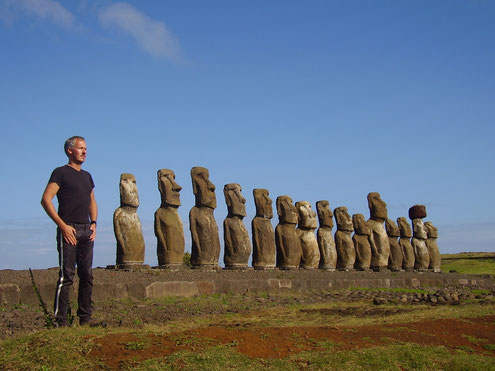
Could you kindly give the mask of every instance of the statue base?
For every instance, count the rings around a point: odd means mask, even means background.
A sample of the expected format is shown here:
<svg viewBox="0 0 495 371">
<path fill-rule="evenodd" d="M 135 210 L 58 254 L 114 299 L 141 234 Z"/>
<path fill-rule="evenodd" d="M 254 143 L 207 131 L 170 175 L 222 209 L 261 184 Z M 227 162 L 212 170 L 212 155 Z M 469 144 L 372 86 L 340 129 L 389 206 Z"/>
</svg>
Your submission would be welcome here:
<svg viewBox="0 0 495 371">
<path fill-rule="evenodd" d="M 125 264 L 107 265 L 106 269 L 120 270 L 135 271 L 149 270 L 150 269 L 150 265 L 146 264 L 137 263 L 123 263 Z"/>
<path fill-rule="evenodd" d="M 181 271 L 186 269 L 189 267 L 187 267 L 183 264 L 163 264 L 165 265 L 160 265 L 152 267 L 152 269 L 157 269 L 173 271 Z"/>
<path fill-rule="evenodd" d="M 221 267 L 215 264 L 203 264 L 201 265 L 194 265 L 190 268 L 197 270 L 208 271 L 220 271 L 221 269 Z"/>
<path fill-rule="evenodd" d="M 271 271 L 275 270 L 275 266 L 253 266 L 254 270 L 265 271 Z"/>
<path fill-rule="evenodd" d="M 371 269 L 375 272 L 390 272 L 390 271 L 387 266 L 382 266 L 380 267 L 371 267 Z"/>
<path fill-rule="evenodd" d="M 318 270 L 319 269 L 325 271 L 331 272 L 335 272 L 336 271 L 336 267 L 323 266 L 319 266 Z"/>
<path fill-rule="evenodd" d="M 278 266 L 280 267 L 276 267 L 280 270 L 297 270 L 300 268 L 297 266 Z"/>
<path fill-rule="evenodd" d="M 241 265 L 243 266 L 227 266 L 222 269 L 225 270 L 233 270 L 246 271 L 253 270 L 253 268 L 246 265 Z"/>
</svg>

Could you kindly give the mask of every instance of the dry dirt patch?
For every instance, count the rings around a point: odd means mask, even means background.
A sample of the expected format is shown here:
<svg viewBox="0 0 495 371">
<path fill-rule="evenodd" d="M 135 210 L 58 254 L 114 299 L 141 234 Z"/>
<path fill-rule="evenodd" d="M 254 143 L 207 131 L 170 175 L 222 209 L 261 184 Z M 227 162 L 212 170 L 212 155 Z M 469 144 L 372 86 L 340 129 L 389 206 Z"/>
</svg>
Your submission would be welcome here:
<svg viewBox="0 0 495 371">
<path fill-rule="evenodd" d="M 224 345 L 233 347 L 239 352 L 249 357 L 266 359 L 283 358 L 302 351 L 343 350 L 366 348 L 395 343 L 413 343 L 423 345 L 444 346 L 452 350 L 461 349 L 484 355 L 495 356 L 495 350 L 487 350 L 485 344 L 495 344 L 495 315 L 475 318 L 427 320 L 400 324 L 374 325 L 350 327 L 312 326 L 286 327 L 262 327 L 238 324 L 230 325 L 217 325 L 164 335 L 149 334 L 137 336 L 131 333 L 112 334 L 97 338 L 90 339 L 95 345 L 88 355 L 102 362 L 111 369 L 118 369 L 120 365 L 129 361 L 164 357 L 178 351 L 199 351 L 215 345 Z"/>
</svg>

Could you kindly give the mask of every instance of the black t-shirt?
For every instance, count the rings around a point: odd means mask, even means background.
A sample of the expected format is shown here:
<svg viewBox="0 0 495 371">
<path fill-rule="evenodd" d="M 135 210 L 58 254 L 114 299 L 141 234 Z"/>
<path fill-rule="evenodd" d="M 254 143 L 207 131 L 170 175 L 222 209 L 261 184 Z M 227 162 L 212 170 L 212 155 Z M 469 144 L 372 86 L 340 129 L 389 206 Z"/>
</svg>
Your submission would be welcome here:
<svg viewBox="0 0 495 371">
<path fill-rule="evenodd" d="M 48 183 L 56 183 L 60 188 L 57 194 L 58 204 L 59 202 L 58 213 L 62 220 L 67 223 L 79 223 L 83 224 L 89 222 L 89 209 L 91 201 L 91 193 L 94 187 L 93 180 L 89 172 L 82 170 L 78 171 L 67 165 L 56 168 L 52 173 Z"/>
</svg>

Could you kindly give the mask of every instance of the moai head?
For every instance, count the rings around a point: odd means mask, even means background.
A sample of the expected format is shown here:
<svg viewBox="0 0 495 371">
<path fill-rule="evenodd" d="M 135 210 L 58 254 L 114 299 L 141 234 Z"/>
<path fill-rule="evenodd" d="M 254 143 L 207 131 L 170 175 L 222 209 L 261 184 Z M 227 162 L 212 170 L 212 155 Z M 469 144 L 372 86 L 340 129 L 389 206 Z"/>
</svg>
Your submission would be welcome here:
<svg viewBox="0 0 495 371">
<path fill-rule="evenodd" d="M 438 230 L 432 223 L 428 221 L 429 222 L 425 222 L 424 225 L 426 229 L 428 238 L 437 239 L 438 237 Z"/>
<path fill-rule="evenodd" d="M 390 237 L 399 237 L 400 235 L 400 231 L 398 227 L 394 221 L 390 219 L 387 219 L 385 223 L 387 235 Z"/>
<path fill-rule="evenodd" d="M 306 201 L 298 201 L 295 205 L 298 212 L 298 228 L 303 229 L 317 229 L 317 224 L 316 214 L 311 208 L 311 204 Z"/>
<path fill-rule="evenodd" d="M 123 173 L 120 178 L 120 183 L 119 187 L 120 191 L 120 199 L 121 207 L 128 206 L 135 208 L 139 207 L 139 200 L 137 187 L 135 178 L 133 174 Z"/>
<path fill-rule="evenodd" d="M 370 214 L 370 218 L 374 220 L 384 221 L 388 218 L 387 207 L 386 203 L 382 200 L 378 192 L 370 192 L 367 197 Z"/>
<path fill-rule="evenodd" d="M 269 193 L 267 189 L 253 189 L 253 193 L 256 209 L 256 216 L 264 218 L 269 219 L 273 218 L 273 214 L 272 201 L 269 197 Z"/>
<path fill-rule="evenodd" d="M 201 167 L 193 167 L 191 170 L 191 176 L 192 180 L 193 192 L 195 195 L 195 206 L 200 207 L 202 206 L 214 209 L 216 208 L 216 202 L 215 187 L 213 183 L 209 180 L 209 172 L 207 168 Z"/>
<path fill-rule="evenodd" d="M 427 233 L 423 221 L 419 218 L 413 220 L 413 232 L 414 230 L 413 236 L 418 239 L 426 240 L 427 238 Z"/>
<path fill-rule="evenodd" d="M 409 217 L 411 220 L 418 219 L 418 218 L 421 219 L 425 218 L 427 215 L 426 211 L 426 207 L 423 205 L 413 205 L 409 210 Z"/>
<path fill-rule="evenodd" d="M 246 210 L 245 205 L 246 201 L 241 193 L 242 189 L 240 185 L 236 183 L 231 183 L 224 186 L 224 193 L 225 199 L 228 209 L 228 216 L 233 216 L 246 217 Z"/>
<path fill-rule="evenodd" d="M 353 214 L 352 218 L 352 222 L 354 230 L 357 235 L 370 235 L 371 231 L 370 228 L 367 223 L 363 214 Z"/>
<path fill-rule="evenodd" d="M 279 196 L 276 200 L 277 213 L 279 218 L 279 223 L 284 224 L 297 224 L 298 220 L 298 213 L 296 208 L 293 204 L 292 199 L 288 196 Z"/>
<path fill-rule="evenodd" d="M 158 188 L 161 195 L 161 202 L 163 206 L 170 206 L 177 207 L 181 205 L 180 198 L 180 193 L 182 187 L 175 182 L 175 174 L 172 170 L 168 169 L 160 169 L 157 173 L 158 184 Z"/>
<path fill-rule="evenodd" d="M 316 205 L 318 216 L 320 227 L 324 227 L 333 228 L 333 214 L 329 206 L 329 202 L 326 200 L 321 200 L 316 203 Z"/>
<path fill-rule="evenodd" d="M 400 217 L 397 219 L 397 223 L 400 231 L 400 237 L 403 238 L 411 238 L 412 236 L 412 232 L 411 227 L 409 223 L 405 217 Z"/>
<path fill-rule="evenodd" d="M 346 207 L 339 207 L 334 210 L 334 213 L 337 224 L 337 230 L 342 231 L 352 232 L 353 230 L 353 225 L 352 220 L 350 216 Z"/>
</svg>

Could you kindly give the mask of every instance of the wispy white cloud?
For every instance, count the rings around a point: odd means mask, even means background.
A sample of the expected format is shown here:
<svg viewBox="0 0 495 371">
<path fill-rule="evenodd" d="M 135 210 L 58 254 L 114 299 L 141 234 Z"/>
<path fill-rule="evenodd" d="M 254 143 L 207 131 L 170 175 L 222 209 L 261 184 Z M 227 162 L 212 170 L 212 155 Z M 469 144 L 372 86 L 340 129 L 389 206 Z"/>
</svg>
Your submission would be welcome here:
<svg viewBox="0 0 495 371">
<path fill-rule="evenodd" d="M 21 12 L 28 13 L 37 17 L 51 22 L 59 26 L 67 28 L 72 28 L 76 26 L 76 21 L 73 14 L 59 3 L 53 0 L 3 0 L 2 9 L 3 16 L 2 19 L 11 23 L 16 16 Z"/>
<path fill-rule="evenodd" d="M 99 14 L 99 19 L 102 24 L 107 27 L 114 27 L 132 36 L 140 47 L 152 55 L 160 57 L 165 57 L 175 61 L 180 61 L 180 48 L 177 40 L 168 30 L 165 23 L 153 19 L 144 14 L 129 4 L 120 2 L 111 5 L 101 10 Z"/>
</svg>

